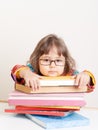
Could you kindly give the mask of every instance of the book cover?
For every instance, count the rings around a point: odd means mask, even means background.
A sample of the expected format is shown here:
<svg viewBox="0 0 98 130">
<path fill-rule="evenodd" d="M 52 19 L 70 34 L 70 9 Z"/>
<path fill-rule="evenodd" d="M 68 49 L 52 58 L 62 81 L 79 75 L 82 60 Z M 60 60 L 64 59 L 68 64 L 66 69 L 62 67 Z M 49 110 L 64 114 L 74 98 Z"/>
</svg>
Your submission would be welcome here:
<svg viewBox="0 0 98 130">
<path fill-rule="evenodd" d="M 88 118 L 84 116 L 82 116 L 82 115 L 75 112 L 72 113 L 67 116 L 62 117 L 48 116 L 42 116 L 29 114 L 25 114 L 26 117 L 40 126 L 48 130 L 53 129 L 66 128 L 73 127 L 77 127 L 89 125 L 90 122 Z"/>
</svg>

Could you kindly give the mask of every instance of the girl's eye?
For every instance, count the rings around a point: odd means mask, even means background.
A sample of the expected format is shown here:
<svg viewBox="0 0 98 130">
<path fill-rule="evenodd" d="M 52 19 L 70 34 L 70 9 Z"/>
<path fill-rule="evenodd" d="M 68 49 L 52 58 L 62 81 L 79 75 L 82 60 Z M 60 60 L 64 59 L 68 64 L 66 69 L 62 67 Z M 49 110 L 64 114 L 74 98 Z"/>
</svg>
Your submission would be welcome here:
<svg viewBox="0 0 98 130">
<path fill-rule="evenodd" d="M 51 61 L 48 59 L 43 59 L 43 61 L 47 62 Z"/>
<path fill-rule="evenodd" d="M 62 62 L 62 60 L 58 59 L 57 58 L 56 62 Z"/>
</svg>

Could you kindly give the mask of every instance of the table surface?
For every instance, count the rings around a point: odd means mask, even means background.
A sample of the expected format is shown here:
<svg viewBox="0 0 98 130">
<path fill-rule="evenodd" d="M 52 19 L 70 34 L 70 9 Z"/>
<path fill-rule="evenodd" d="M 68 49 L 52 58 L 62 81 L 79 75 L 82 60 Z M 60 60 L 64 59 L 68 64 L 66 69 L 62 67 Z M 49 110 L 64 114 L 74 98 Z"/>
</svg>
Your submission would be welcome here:
<svg viewBox="0 0 98 130">
<path fill-rule="evenodd" d="M 10 113 L 6 113 L 5 114 L 4 109 L 9 107 L 7 103 L 5 103 L 1 102 L 0 105 L 0 129 L 3 130 L 3 129 L 6 130 L 14 128 L 14 130 L 25 129 L 23 130 L 28 130 L 29 127 L 29 130 L 45 130 L 45 129 L 39 126 L 30 120 L 22 116 L 15 116 L 15 114 Z M 84 107 L 86 108 L 80 108 L 82 109 L 78 112 L 81 114 L 86 117 L 90 119 L 90 123 L 88 126 L 76 127 L 68 128 L 52 129 L 55 130 L 66 130 L 64 129 L 69 130 L 93 130 L 91 129 L 97 130 L 98 128 L 98 108 L 88 108 Z"/>
</svg>

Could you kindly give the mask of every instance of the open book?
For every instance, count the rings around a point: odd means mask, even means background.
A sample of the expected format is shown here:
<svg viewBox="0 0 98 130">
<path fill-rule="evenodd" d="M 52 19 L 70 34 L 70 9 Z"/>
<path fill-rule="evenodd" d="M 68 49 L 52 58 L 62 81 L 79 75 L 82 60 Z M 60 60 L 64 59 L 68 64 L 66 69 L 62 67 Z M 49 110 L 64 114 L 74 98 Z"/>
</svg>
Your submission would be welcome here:
<svg viewBox="0 0 98 130">
<path fill-rule="evenodd" d="M 43 79 L 40 79 L 40 84 L 41 88 L 40 86 L 39 90 L 33 91 L 32 88 L 31 88 L 27 86 L 22 85 L 17 83 L 15 83 L 15 89 L 22 92 L 29 93 L 58 93 L 73 92 L 87 92 L 87 86 L 84 86 L 80 88 L 79 89 L 78 85 L 74 85 L 75 80 L 74 77 L 70 76 L 66 76 L 54 77 L 44 77 L 43 75 Z"/>
</svg>

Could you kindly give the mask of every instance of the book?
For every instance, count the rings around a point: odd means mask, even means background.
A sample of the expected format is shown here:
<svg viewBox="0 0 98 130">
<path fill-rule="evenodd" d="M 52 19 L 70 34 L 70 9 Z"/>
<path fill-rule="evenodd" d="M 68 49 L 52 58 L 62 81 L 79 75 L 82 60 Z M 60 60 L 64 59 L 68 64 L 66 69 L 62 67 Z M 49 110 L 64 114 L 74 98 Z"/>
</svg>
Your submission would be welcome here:
<svg viewBox="0 0 98 130">
<path fill-rule="evenodd" d="M 71 113 L 74 111 L 72 110 L 71 110 L 67 111 L 69 110 L 65 111 L 51 110 L 52 111 L 48 110 L 50 111 L 46 110 L 23 110 L 17 109 L 13 109 L 7 108 L 9 109 L 5 109 L 5 112 L 10 113 L 24 114 L 28 114 L 39 115 L 43 115 L 56 116 L 66 116 Z"/>
<path fill-rule="evenodd" d="M 56 82 L 55 81 L 55 86 L 49 86 L 48 83 L 48 81 L 46 86 L 41 86 L 38 90 L 34 91 L 33 92 L 32 88 L 29 87 L 18 83 L 15 83 L 15 90 L 26 93 L 59 93 L 74 92 L 87 92 L 87 86 L 79 87 L 76 85 L 61 85 L 63 84 L 59 85 L 56 86 Z M 60 81 L 61 83 L 63 82 L 61 81 Z"/>
<path fill-rule="evenodd" d="M 65 76 L 51 77 L 41 76 L 44 78 L 40 79 L 40 84 L 41 88 L 40 86 L 39 90 L 33 91 L 32 88 L 29 87 L 18 83 L 15 83 L 15 89 L 22 92 L 27 93 L 58 93 L 73 92 L 87 92 L 87 86 L 85 86 L 81 87 L 81 88 L 74 84 L 75 80 L 74 76 Z"/>
<path fill-rule="evenodd" d="M 29 106 L 34 106 L 32 107 L 37 106 L 80 106 L 80 107 L 85 105 L 86 101 L 85 103 L 84 97 L 84 93 L 65 93 L 61 94 L 60 92 L 60 94 L 58 93 L 52 94 L 54 93 L 50 94 L 52 93 L 48 94 L 44 93 L 45 94 L 39 93 L 41 94 L 28 94 L 20 92 L 19 92 L 15 90 L 16 91 L 13 91 L 9 94 L 8 103 L 11 105 Z"/>
<path fill-rule="evenodd" d="M 30 106 L 79 106 L 81 107 L 85 105 L 86 103 L 83 96 L 80 94 L 82 96 L 74 96 L 76 95 L 70 96 L 71 95 L 67 96 L 63 96 L 65 95 L 60 96 L 59 97 L 57 93 L 57 97 L 55 93 L 55 96 L 52 96 L 50 93 L 50 96 L 44 96 L 47 94 L 37 94 L 37 96 L 33 96 L 33 94 L 30 94 L 30 96 L 25 96 L 21 95 L 19 96 L 15 95 L 17 96 L 10 95 L 8 99 L 8 103 L 11 105 L 15 105 Z"/>
<path fill-rule="evenodd" d="M 88 118 L 84 116 L 82 116 L 82 115 L 75 112 L 72 113 L 67 116 L 60 117 L 52 116 L 43 116 L 39 115 L 25 114 L 26 117 L 40 126 L 48 130 L 53 129 L 65 128 L 72 127 L 76 127 L 85 126 L 89 125 L 90 122 Z"/>
<path fill-rule="evenodd" d="M 40 115 L 44 115 L 59 116 L 63 116 L 67 115 L 72 112 L 75 111 L 79 111 L 80 109 L 80 107 L 79 106 L 73 107 L 75 106 L 71 107 L 73 106 L 67 106 L 69 107 L 65 106 L 61 106 L 63 107 L 59 106 L 60 107 L 55 106 L 50 106 L 52 107 L 48 106 L 47 107 L 45 106 L 35 106 L 33 107 L 29 106 L 31 107 L 25 106 L 10 106 L 10 107 L 5 109 L 5 112 L 23 114 L 29 114 Z"/>
<path fill-rule="evenodd" d="M 76 111 L 80 110 L 80 107 L 78 106 L 32 106 L 34 107 L 30 106 L 15 106 L 15 109 L 18 110 L 28 110 L 26 111 L 31 110 L 35 110 L 48 111 L 56 111 L 54 110 L 59 111 L 67 111 L 71 110 L 72 111 Z"/>
</svg>

